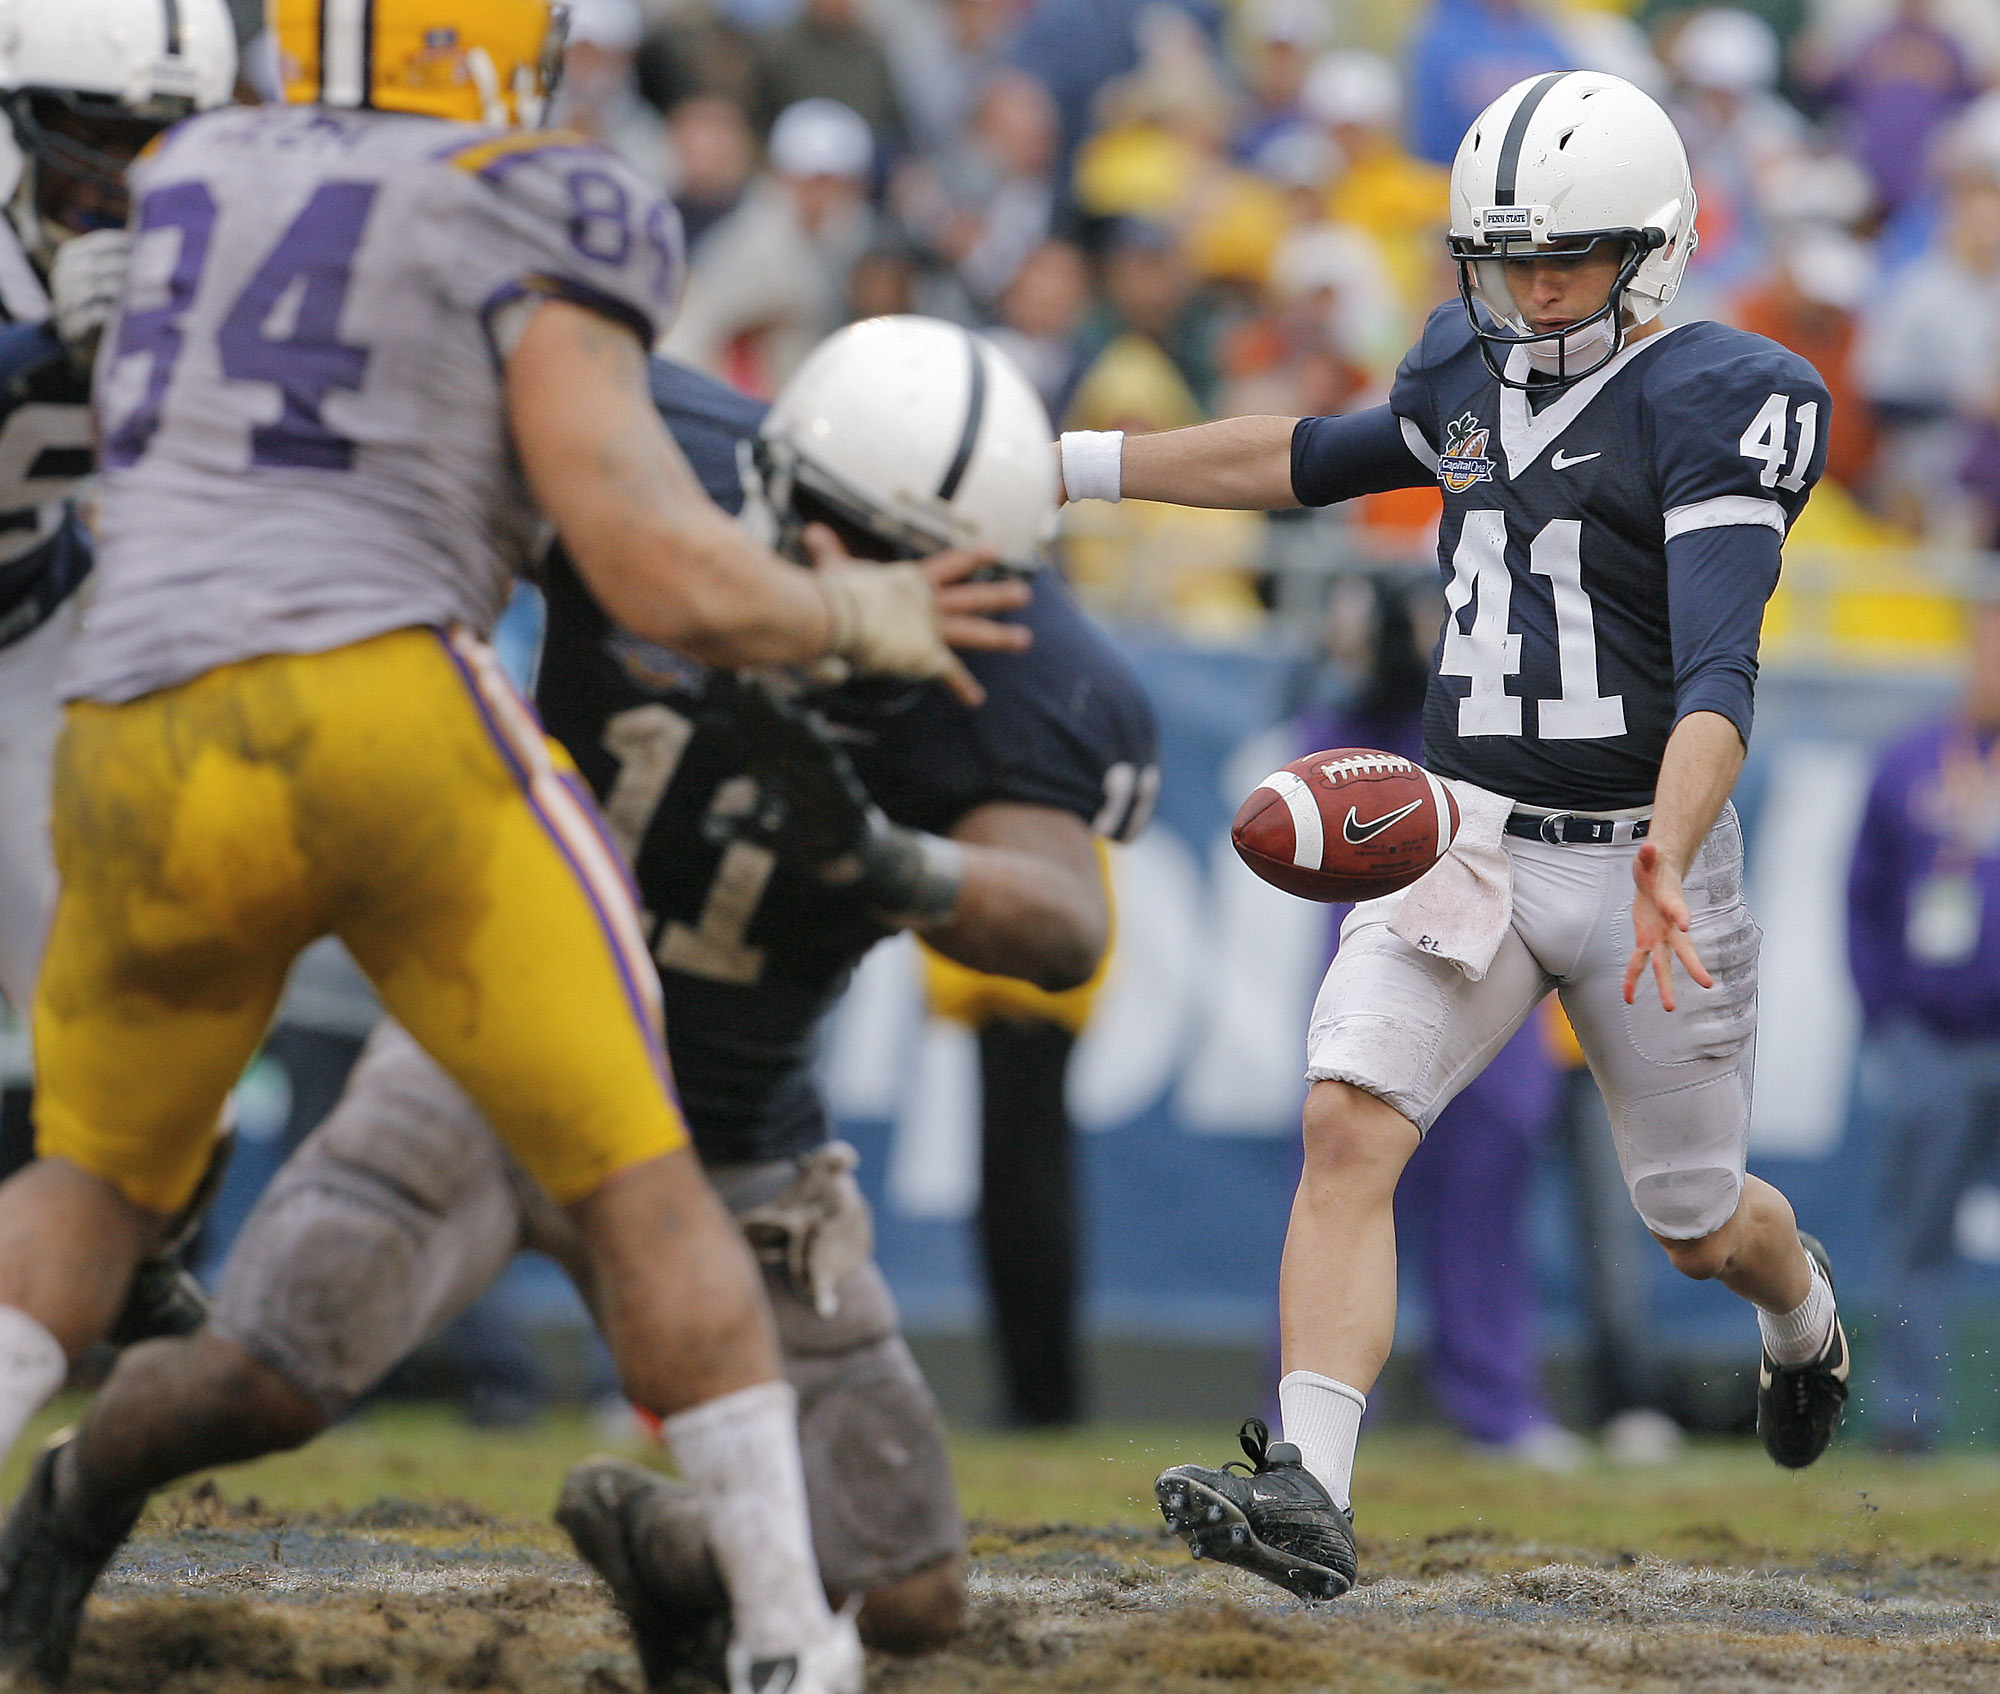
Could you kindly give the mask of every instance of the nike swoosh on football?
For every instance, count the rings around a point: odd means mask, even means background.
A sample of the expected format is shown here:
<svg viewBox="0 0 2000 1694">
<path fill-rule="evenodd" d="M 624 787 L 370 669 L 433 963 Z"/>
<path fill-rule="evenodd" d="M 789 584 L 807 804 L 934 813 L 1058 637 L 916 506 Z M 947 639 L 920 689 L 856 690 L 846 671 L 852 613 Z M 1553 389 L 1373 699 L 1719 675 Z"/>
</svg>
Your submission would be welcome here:
<svg viewBox="0 0 2000 1694">
<path fill-rule="evenodd" d="M 1562 449 L 1557 449 L 1550 460 L 1552 469 L 1561 470 L 1590 461 L 1602 456 L 1602 451 L 1566 458 Z"/>
<path fill-rule="evenodd" d="M 1356 809 L 1351 806 L 1343 823 L 1343 836 L 1349 844 L 1364 844 L 1419 808 L 1424 802 L 1420 799 L 1411 802 L 1402 808 L 1364 824 L 1358 822 Z"/>
</svg>

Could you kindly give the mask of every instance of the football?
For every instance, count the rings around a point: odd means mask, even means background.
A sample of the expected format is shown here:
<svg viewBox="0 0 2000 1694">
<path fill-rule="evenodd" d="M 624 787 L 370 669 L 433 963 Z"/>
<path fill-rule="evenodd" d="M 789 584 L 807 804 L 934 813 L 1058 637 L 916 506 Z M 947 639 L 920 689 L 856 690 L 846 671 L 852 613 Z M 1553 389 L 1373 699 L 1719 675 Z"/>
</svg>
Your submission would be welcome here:
<svg viewBox="0 0 2000 1694">
<path fill-rule="evenodd" d="M 1231 842 L 1246 865 L 1260 877 L 1292 895 L 1323 902 L 1366 900 L 1397 892 L 1427 872 L 1447 852 L 1459 825 L 1458 807 L 1446 785 L 1410 759 L 1372 749 L 1346 748 L 1313 753 L 1268 776 L 1245 800 L 1232 823 Z"/>
</svg>

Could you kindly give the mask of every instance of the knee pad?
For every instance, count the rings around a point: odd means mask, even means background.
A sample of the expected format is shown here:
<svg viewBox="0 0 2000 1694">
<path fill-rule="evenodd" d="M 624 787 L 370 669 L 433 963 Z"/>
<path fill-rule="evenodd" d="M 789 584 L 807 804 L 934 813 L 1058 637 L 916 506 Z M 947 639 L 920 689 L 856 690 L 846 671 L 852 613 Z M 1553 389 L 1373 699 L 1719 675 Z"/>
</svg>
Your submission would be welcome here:
<svg viewBox="0 0 2000 1694">
<path fill-rule="evenodd" d="M 1727 1222 L 1738 1206 L 1743 1180 L 1741 1171 L 1726 1167 L 1700 1167 L 1691 1169 L 1658 1173 L 1640 1177 L 1631 1188 L 1632 1201 L 1646 1227 L 1657 1235 L 1674 1240 L 1694 1240 L 1710 1234 Z"/>
<path fill-rule="evenodd" d="M 787 1356 L 786 1369 L 800 1400 L 800 1436 L 817 1558 L 825 1581 L 836 1590 L 864 1592 L 899 1580 L 964 1550 L 964 1530 L 937 1406 L 901 1336 L 894 1335 L 833 1355 Z"/>
<path fill-rule="evenodd" d="M 315 1161 L 280 1173 L 258 1205 L 232 1249 L 210 1321 L 218 1332 L 285 1376 L 332 1419 L 339 1417 L 419 1339 L 418 1285 L 427 1229 L 439 1220 L 388 1184 L 366 1174 Z"/>
</svg>

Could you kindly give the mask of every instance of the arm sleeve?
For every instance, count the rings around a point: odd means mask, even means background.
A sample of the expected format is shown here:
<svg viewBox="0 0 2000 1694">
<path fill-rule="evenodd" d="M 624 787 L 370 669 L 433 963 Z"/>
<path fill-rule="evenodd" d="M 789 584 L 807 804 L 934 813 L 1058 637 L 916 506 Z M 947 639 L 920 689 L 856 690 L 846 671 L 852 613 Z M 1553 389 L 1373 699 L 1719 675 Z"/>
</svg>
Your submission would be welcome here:
<svg viewBox="0 0 2000 1694">
<path fill-rule="evenodd" d="M 1708 527 L 1677 536 L 1666 542 L 1670 631 L 1675 673 L 1675 722 L 1696 711 L 1717 712 L 1732 721 L 1747 746 L 1751 728 L 1763 609 L 1779 578 L 1781 540 L 1775 531 L 1762 525 Z"/>
<path fill-rule="evenodd" d="M 1824 469 L 1832 411 L 1828 392 L 1810 365 L 1772 342 L 1736 331 L 1721 331 L 1722 342 L 1696 339 L 1669 348 L 1654 367 L 1647 384 L 1656 480 L 1666 551 L 1677 720 L 1694 711 L 1719 711 L 1748 741 L 1763 607 L 1778 583 L 1782 542 Z"/>
<path fill-rule="evenodd" d="M 1293 432 L 1291 447 L 1291 478 L 1294 495 L 1304 506 L 1322 506 L 1372 493 L 1421 486 L 1435 480 L 1436 458 L 1416 426 L 1385 405 L 1358 413 L 1301 419 Z"/>
<path fill-rule="evenodd" d="M 1850 972 L 1868 1028 L 1877 1028 L 1886 1023 L 1902 1000 L 1906 895 L 1894 846 L 1906 833 L 1901 827 L 1888 759 L 1878 768 L 1855 841 L 1847 886 L 1847 947 Z"/>
<path fill-rule="evenodd" d="M 527 295 L 561 299 L 589 308 L 631 329 L 648 350 L 658 340 L 679 297 L 685 272 L 682 228 L 675 207 L 628 165 L 604 149 L 574 140 L 528 135 L 477 144 L 452 155 L 449 162 L 475 179 L 468 201 L 467 225 L 448 286 L 487 322 L 498 309 Z"/>
</svg>

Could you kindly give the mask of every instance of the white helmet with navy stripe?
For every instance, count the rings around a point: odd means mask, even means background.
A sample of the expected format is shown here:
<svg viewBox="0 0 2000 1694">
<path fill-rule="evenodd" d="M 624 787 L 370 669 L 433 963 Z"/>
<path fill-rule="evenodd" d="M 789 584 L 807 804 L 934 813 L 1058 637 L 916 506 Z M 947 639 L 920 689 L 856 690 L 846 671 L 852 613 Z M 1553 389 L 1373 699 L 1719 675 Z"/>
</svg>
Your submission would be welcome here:
<svg viewBox="0 0 2000 1694">
<path fill-rule="evenodd" d="M 1625 330 L 1654 318 L 1673 299 L 1696 243 L 1696 200 L 1684 144 L 1659 103 L 1627 81 L 1599 71 L 1548 73 L 1516 84 L 1481 113 L 1461 143 L 1452 168 L 1450 248 L 1459 268 L 1461 294 L 1489 364 L 1504 383 L 1507 357 L 1519 345 L 1543 374 L 1571 382 L 1606 364 L 1622 348 Z M 1521 316 L 1506 286 L 1503 265 L 1603 242 L 1618 243 L 1623 262 L 1604 309 L 1563 330 L 1536 335 Z"/>
<path fill-rule="evenodd" d="M 235 30 L 226 0 L 0 0 L 0 100 L 9 122 L 0 127 L 0 193 L 26 247 L 40 259 L 76 228 L 51 213 L 50 194 L 59 182 L 102 191 L 93 202 L 106 222 L 122 222 L 124 158 L 98 139 L 107 127 L 128 142 L 232 98 L 237 66 Z"/>
<path fill-rule="evenodd" d="M 1052 427 L 1044 406 L 1024 374 L 997 348 L 957 324 L 903 314 L 850 324 L 819 345 L 785 384 L 763 421 L 746 470 L 751 517 L 765 516 L 773 544 L 796 556 L 798 531 L 809 521 L 828 521 L 848 539 L 873 541 L 873 552 L 913 558 L 956 545 L 988 548 L 1011 570 L 1038 569 L 1055 526 L 1057 489 Z"/>
</svg>

